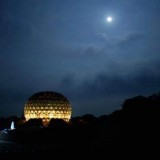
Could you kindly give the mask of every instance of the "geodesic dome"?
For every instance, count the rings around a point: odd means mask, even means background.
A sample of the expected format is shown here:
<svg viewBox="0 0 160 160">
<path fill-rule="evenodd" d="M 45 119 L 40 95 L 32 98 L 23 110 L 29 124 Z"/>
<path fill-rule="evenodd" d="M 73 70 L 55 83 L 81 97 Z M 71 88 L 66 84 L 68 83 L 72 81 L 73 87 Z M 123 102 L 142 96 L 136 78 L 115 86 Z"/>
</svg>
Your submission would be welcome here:
<svg viewBox="0 0 160 160">
<path fill-rule="evenodd" d="M 50 120 L 51 119 L 53 118 L 62 119 L 67 122 L 69 121 L 71 117 L 72 109 L 70 104 L 66 97 L 59 93 L 50 91 L 46 91 L 44 92 L 39 92 L 32 95 L 25 104 L 24 109 L 24 115 L 27 121 L 30 119 L 39 118 L 41 118 L 42 119 L 44 124 L 48 124 Z"/>
</svg>

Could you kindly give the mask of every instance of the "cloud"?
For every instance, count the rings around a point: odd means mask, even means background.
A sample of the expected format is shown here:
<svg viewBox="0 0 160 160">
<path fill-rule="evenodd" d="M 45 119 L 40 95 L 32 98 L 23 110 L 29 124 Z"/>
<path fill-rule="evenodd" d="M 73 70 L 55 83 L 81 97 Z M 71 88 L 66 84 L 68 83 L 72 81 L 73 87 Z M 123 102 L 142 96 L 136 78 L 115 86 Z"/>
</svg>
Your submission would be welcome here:
<svg viewBox="0 0 160 160">
<path fill-rule="evenodd" d="M 14 14 L 13 15 L 10 11 L 6 10 L 0 13 L 0 46 L 2 51 L 0 52 L 4 52 L 4 50 L 9 50 L 9 49 L 13 50 L 13 48 L 17 48 L 17 46 L 21 46 L 22 42 L 26 44 L 26 42 L 32 39 L 36 34 L 36 29 L 34 25 L 26 19 L 20 18 L 21 17 Z"/>
<path fill-rule="evenodd" d="M 135 66 L 135 67 L 134 71 L 133 68 L 129 73 L 129 68 L 127 71 L 126 69 L 126 74 L 120 75 L 122 74 L 118 74 L 118 70 L 120 73 L 121 69 L 119 71 L 117 68 L 117 74 L 115 71 L 114 74 L 109 74 L 105 71 L 101 73 L 97 74 L 93 80 L 89 80 L 84 82 L 83 86 L 84 90 L 84 93 L 88 93 L 88 94 L 93 96 L 94 97 L 100 96 L 117 95 L 126 94 L 140 93 L 151 92 L 151 91 L 155 92 L 159 90 L 160 88 L 160 82 L 159 84 L 160 78 L 160 73 L 159 69 L 160 65 L 159 65 L 155 62 L 156 60 L 155 61 L 148 63 L 148 67 L 146 62 L 146 64 L 140 64 L 143 66 Z M 152 67 L 152 68 L 149 67 L 153 66 Z"/>
<path fill-rule="evenodd" d="M 59 88 L 63 88 L 66 93 L 68 92 L 70 96 L 71 95 L 76 99 L 84 99 L 82 100 L 88 99 L 86 100 L 100 99 L 104 97 L 112 96 L 119 97 L 123 95 L 133 95 L 150 93 L 158 91 L 160 88 L 160 73 L 159 69 L 160 67 L 159 63 L 160 57 L 156 56 L 151 57 L 141 58 L 132 62 L 132 64 L 126 60 L 126 64 L 124 65 L 121 64 L 122 62 L 116 64 L 114 61 L 106 64 L 106 67 L 100 70 L 95 71 L 94 74 L 86 76 L 86 77 L 79 78 L 80 76 L 78 73 L 73 75 L 69 75 L 64 77 L 61 84 L 63 85 Z"/>
<path fill-rule="evenodd" d="M 144 38 L 145 36 L 145 34 L 140 32 L 131 32 L 133 31 L 126 33 L 118 35 L 117 33 L 117 35 L 113 34 L 101 33 L 97 33 L 96 36 L 97 37 L 100 39 L 104 40 L 108 43 L 114 44 L 118 45 L 116 44 L 123 44 L 135 42 L 138 40 L 140 40 Z"/>
</svg>

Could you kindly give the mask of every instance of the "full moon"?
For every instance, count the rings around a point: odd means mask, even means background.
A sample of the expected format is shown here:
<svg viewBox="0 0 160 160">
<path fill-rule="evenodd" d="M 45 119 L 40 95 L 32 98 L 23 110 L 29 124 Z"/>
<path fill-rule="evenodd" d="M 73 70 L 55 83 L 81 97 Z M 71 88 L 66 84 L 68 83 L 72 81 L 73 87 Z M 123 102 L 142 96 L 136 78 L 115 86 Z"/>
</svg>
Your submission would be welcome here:
<svg viewBox="0 0 160 160">
<path fill-rule="evenodd" d="M 113 17 L 109 16 L 106 18 L 107 22 L 112 22 L 112 18 Z"/>
</svg>

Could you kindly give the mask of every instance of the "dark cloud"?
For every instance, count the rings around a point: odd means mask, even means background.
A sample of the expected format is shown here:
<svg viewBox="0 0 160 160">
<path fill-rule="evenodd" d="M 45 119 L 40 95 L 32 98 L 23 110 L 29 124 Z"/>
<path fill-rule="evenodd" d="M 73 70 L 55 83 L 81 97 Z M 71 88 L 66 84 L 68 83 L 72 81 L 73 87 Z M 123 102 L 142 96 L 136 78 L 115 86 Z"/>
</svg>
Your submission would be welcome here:
<svg viewBox="0 0 160 160">
<path fill-rule="evenodd" d="M 88 91 L 93 97 L 102 96 L 126 94 L 126 95 L 133 94 L 133 93 L 138 94 L 142 92 L 148 92 L 152 90 L 153 91 L 158 91 L 160 87 L 159 82 L 160 78 L 159 75 L 160 73 L 156 74 L 151 74 L 148 69 L 148 72 L 146 73 L 139 73 L 136 75 L 135 76 L 131 75 L 130 76 L 128 75 L 125 77 L 116 77 L 116 74 L 115 77 L 110 77 L 105 74 L 106 73 L 97 76 L 93 82 L 85 82 L 84 86 L 86 94 Z"/>
<path fill-rule="evenodd" d="M 156 59 L 152 59 L 152 63 L 150 62 L 145 61 L 140 63 L 135 66 L 135 68 L 130 71 L 129 70 L 125 70 L 126 74 L 122 73 L 122 72 L 121 68 L 114 69 L 112 70 L 111 68 L 110 72 L 114 72 L 108 74 L 108 71 L 104 71 L 91 78 L 91 77 L 82 82 L 78 84 L 76 80 L 75 82 L 69 83 L 64 78 L 64 83 L 65 83 L 67 87 L 66 94 L 68 90 L 69 91 L 71 99 L 74 103 L 74 101 L 79 102 L 79 101 L 83 102 L 82 110 L 85 106 L 85 110 L 89 111 L 95 114 L 99 114 L 99 112 L 95 113 L 96 108 L 104 111 L 105 112 L 109 112 L 113 111 L 117 106 L 119 108 L 124 99 L 125 99 L 131 96 L 134 96 L 142 94 L 144 95 L 153 93 L 159 91 L 160 87 L 159 80 L 160 82 L 160 76 L 158 60 Z M 112 103 L 113 108 L 109 108 Z M 89 102 L 91 106 L 87 106 Z M 71 76 L 69 82 L 72 80 Z M 117 102 L 114 100 L 116 100 L 120 103 L 115 103 Z M 74 96 L 74 100 L 72 99 Z M 83 113 L 85 112 L 80 111 Z M 123 97 L 123 100 L 121 98 Z"/>
<path fill-rule="evenodd" d="M 60 1 L 44 0 L 15 0 L 0 0 L 0 73 L 1 77 L 0 82 L 0 102 L 1 104 L 0 109 L 1 115 L 21 114 L 26 99 L 35 92 L 51 90 L 63 93 L 71 102 L 74 108 L 74 115 L 89 113 L 98 114 L 110 113 L 121 105 L 124 99 L 137 94 L 151 94 L 159 90 L 159 86 L 160 72 L 159 74 L 160 26 L 159 18 L 160 10 L 160 0 L 151 1 L 147 0 L 132 0 L 128 1 L 124 0 L 94 0 L 82 1 L 66 0 Z M 114 19 L 113 23 L 109 25 L 104 21 L 106 15 L 112 15 Z"/>
</svg>

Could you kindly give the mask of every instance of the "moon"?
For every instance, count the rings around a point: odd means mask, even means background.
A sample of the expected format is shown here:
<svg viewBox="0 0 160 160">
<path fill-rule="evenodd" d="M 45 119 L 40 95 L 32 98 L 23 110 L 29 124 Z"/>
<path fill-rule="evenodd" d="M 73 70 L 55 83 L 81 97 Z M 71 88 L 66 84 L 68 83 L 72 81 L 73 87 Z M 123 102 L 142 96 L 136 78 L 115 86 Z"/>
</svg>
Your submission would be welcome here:
<svg viewBox="0 0 160 160">
<path fill-rule="evenodd" d="M 113 18 L 111 16 L 107 16 L 109 17 L 106 17 L 106 21 L 110 23 L 111 21 L 112 23 Z"/>
</svg>

